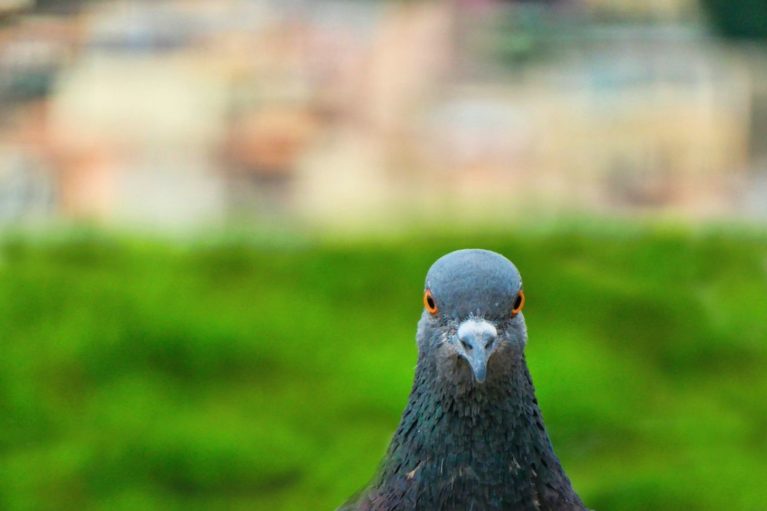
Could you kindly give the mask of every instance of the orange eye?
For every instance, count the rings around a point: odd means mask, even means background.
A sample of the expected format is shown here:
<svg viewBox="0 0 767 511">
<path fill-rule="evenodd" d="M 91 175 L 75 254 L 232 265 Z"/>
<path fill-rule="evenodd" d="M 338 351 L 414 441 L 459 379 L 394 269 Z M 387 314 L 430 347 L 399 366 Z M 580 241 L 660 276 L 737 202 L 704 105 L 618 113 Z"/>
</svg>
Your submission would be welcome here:
<svg viewBox="0 0 767 511">
<path fill-rule="evenodd" d="M 427 289 L 424 294 L 423 300 L 424 306 L 430 314 L 434 315 L 438 312 L 438 308 L 436 303 L 429 289 Z"/>
<path fill-rule="evenodd" d="M 516 316 L 523 308 L 525 304 L 525 297 L 524 293 L 521 289 L 518 293 L 513 305 L 513 308 L 511 312 L 512 317 Z"/>
</svg>

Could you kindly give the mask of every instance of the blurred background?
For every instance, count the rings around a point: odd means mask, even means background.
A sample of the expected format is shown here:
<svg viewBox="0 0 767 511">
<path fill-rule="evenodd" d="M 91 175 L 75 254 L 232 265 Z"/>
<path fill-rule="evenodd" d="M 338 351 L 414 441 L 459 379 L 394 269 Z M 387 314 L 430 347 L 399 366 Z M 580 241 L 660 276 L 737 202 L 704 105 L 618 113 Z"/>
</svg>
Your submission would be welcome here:
<svg viewBox="0 0 767 511">
<path fill-rule="evenodd" d="M 552 440 L 580 495 L 597 510 L 766 510 L 767 457 L 767 4 L 762 0 L 535 1 L 231 0 L 0 0 L 0 510 L 310 510 L 333 509 L 370 480 L 396 426 L 411 384 L 423 278 L 431 262 L 447 251 L 474 245 L 500 251 L 516 262 L 525 277 L 529 334 L 528 358 Z"/>
</svg>

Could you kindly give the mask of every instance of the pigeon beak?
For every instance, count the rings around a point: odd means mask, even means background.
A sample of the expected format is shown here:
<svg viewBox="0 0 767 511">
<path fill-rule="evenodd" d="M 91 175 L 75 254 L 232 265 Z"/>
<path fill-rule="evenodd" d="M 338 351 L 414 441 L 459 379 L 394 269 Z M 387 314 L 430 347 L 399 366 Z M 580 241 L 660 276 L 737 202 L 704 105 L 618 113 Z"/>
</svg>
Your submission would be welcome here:
<svg viewBox="0 0 767 511">
<path fill-rule="evenodd" d="M 465 321 L 460 324 L 457 332 L 458 346 L 459 353 L 468 362 L 477 383 L 482 383 L 486 380 L 488 360 L 494 351 L 497 337 L 497 330 L 491 323 L 485 320 L 471 319 Z"/>
</svg>

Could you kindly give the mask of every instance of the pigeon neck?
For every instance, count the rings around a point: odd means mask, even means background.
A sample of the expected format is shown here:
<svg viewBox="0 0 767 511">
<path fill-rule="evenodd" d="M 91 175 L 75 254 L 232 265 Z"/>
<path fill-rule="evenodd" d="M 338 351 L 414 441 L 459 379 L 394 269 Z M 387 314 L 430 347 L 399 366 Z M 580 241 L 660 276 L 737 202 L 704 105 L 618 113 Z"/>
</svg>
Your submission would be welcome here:
<svg viewBox="0 0 767 511">
<path fill-rule="evenodd" d="M 528 370 L 523 360 L 511 371 L 508 379 L 501 384 L 473 388 L 457 396 L 440 387 L 433 367 L 420 362 L 408 404 L 391 444 L 380 476 L 378 488 L 384 493 L 401 492 L 409 494 L 427 509 L 453 509 L 444 502 L 473 502 L 485 509 L 504 509 L 516 502 L 516 509 L 526 509 L 522 502 L 539 502 L 543 493 L 555 494 L 563 509 L 572 509 L 564 504 L 571 501 L 576 510 L 578 501 L 553 451 L 543 423 Z M 487 495 L 492 495 L 498 505 L 490 505 L 486 500 Z"/>
</svg>

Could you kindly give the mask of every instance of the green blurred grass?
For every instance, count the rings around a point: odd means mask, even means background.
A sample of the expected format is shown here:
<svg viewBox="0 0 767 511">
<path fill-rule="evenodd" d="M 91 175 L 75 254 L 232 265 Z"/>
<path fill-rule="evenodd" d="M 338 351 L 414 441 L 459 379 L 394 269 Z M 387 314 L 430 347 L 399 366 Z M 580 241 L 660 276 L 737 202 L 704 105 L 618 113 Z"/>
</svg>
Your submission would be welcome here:
<svg viewBox="0 0 767 511">
<path fill-rule="evenodd" d="M 285 241 L 276 244 L 243 236 L 227 241 L 175 244 L 90 233 L 45 238 L 7 237 L 0 252 L 0 510 L 165 510 L 182 509 L 331 510 L 371 477 L 406 402 L 415 361 L 414 337 L 424 272 L 436 257 L 457 247 L 478 246 L 498 250 L 513 259 L 524 274 L 530 339 L 528 358 L 554 444 L 577 489 L 591 507 L 601 510 L 764 510 L 767 432 L 767 236 L 745 233 L 702 233 L 629 227 L 459 236 L 438 236 L 351 242 Z"/>
</svg>

